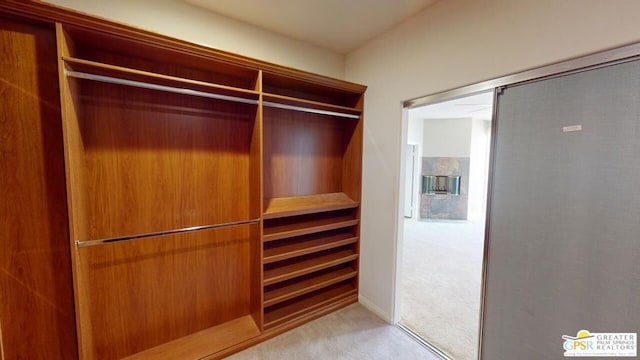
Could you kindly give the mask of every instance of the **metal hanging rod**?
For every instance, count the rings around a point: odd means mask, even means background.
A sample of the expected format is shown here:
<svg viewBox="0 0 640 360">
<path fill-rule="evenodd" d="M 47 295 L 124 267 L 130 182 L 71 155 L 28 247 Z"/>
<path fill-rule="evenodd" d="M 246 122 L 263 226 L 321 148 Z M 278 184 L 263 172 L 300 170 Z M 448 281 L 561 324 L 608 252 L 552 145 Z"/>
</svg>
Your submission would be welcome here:
<svg viewBox="0 0 640 360">
<path fill-rule="evenodd" d="M 84 247 L 127 241 L 135 240 L 152 237 L 171 235 L 190 232 L 236 226 L 259 223 L 261 219 L 257 218 L 248 220 L 208 225 L 190 227 L 172 230 L 162 231 L 150 233 L 125 236 L 101 239 L 80 241 L 79 239 L 74 242 L 77 247 Z"/>
<path fill-rule="evenodd" d="M 255 105 L 258 104 L 258 100 L 247 99 L 238 97 L 211 93 L 184 88 L 180 88 L 119 78 L 76 71 L 65 69 L 65 75 L 70 77 L 122 85 L 169 92 L 203 97 L 236 102 Z M 345 113 L 311 108 L 284 104 L 268 101 L 264 101 L 262 105 L 270 107 L 318 114 L 334 116 L 353 119 L 359 119 L 359 115 Z"/>
<path fill-rule="evenodd" d="M 359 115 L 323 110 L 291 105 L 284 104 L 267 101 L 263 101 L 263 105 L 266 106 L 276 108 L 291 110 L 299 111 L 318 114 L 335 116 L 354 119 L 359 119 Z"/>
<path fill-rule="evenodd" d="M 239 97 L 217 94 L 183 88 L 179 88 L 168 86 L 149 83 L 138 81 L 130 80 L 107 76 L 93 74 L 65 69 L 65 75 L 76 78 L 91 80 L 122 85 L 169 92 L 203 97 L 249 104 L 258 104 L 258 100 L 247 99 Z"/>
</svg>

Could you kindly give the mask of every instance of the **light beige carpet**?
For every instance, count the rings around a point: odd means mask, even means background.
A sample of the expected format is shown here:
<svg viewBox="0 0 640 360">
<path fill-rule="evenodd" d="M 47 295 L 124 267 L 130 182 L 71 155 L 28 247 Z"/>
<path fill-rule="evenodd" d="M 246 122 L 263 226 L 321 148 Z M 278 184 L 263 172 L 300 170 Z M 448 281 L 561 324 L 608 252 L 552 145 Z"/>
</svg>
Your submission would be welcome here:
<svg viewBox="0 0 640 360">
<path fill-rule="evenodd" d="M 484 229 L 484 221 L 419 221 L 407 219 L 405 223 L 401 280 L 401 295 L 400 299 L 402 323 L 426 340 L 457 360 L 466 360 L 477 359 L 481 277 Z"/>
<path fill-rule="evenodd" d="M 360 305 L 355 304 L 325 316 L 229 357 L 234 360 L 252 359 L 295 360 L 329 360 L 348 359 L 379 360 L 394 359 L 392 360 L 411 359 L 439 360 L 438 358 L 395 326 L 390 325 Z"/>
</svg>

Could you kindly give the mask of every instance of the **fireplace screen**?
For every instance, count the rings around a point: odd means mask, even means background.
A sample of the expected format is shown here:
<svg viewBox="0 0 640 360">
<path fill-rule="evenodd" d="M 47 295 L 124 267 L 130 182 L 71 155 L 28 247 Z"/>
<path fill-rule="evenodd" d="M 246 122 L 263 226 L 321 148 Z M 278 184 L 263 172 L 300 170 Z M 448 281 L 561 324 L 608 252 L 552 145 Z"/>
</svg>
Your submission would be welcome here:
<svg viewBox="0 0 640 360">
<path fill-rule="evenodd" d="M 460 195 L 460 176 L 432 175 L 424 175 L 422 178 L 422 193 L 430 195 L 442 194 L 453 195 Z"/>
</svg>

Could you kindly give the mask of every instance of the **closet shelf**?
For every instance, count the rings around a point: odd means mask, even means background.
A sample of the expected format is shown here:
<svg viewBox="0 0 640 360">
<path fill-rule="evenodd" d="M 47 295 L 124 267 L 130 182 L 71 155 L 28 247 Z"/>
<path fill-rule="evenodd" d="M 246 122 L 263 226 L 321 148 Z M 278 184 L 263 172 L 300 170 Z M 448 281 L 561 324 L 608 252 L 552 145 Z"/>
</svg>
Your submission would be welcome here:
<svg viewBox="0 0 640 360">
<path fill-rule="evenodd" d="M 238 88 L 195 80 L 171 76 L 101 63 L 67 56 L 62 56 L 65 66 L 65 72 L 67 76 L 91 80 L 163 91 L 188 95 L 204 97 L 250 104 L 257 104 L 260 94 L 256 91 Z"/>
<path fill-rule="evenodd" d="M 265 106 L 316 113 L 354 119 L 359 119 L 359 118 L 363 110 L 355 108 L 331 104 L 281 95 L 269 93 L 263 93 L 263 102 Z"/>
<path fill-rule="evenodd" d="M 282 287 L 267 291 L 264 294 L 264 306 L 266 307 L 291 299 L 345 280 L 353 278 L 357 275 L 357 271 L 350 267 L 344 267 L 338 269 L 308 278 Z"/>
<path fill-rule="evenodd" d="M 324 218 L 298 222 L 295 223 L 271 226 L 265 225 L 263 241 L 266 242 L 297 236 L 315 233 L 330 230 L 342 228 L 357 225 L 359 221 L 358 219 L 354 219 L 353 216 L 347 215 L 343 216 L 330 218 Z"/>
<path fill-rule="evenodd" d="M 331 253 L 273 268 L 264 270 L 264 286 L 270 285 L 307 274 L 351 261 L 357 259 L 358 255 L 353 250 L 342 250 L 340 251 Z"/>
<path fill-rule="evenodd" d="M 148 349 L 125 358 L 125 360 L 152 359 L 160 360 L 181 359 L 201 359 L 217 352 L 225 349 L 233 345 L 260 335 L 260 331 L 250 314 L 230 321 Z"/>
<path fill-rule="evenodd" d="M 343 300 L 346 301 L 357 301 L 357 291 L 349 281 L 343 284 L 339 284 L 323 289 L 311 294 L 310 296 L 292 300 L 288 303 L 278 304 L 271 308 L 266 308 L 264 315 L 264 328 L 270 328 L 276 326 L 293 319 L 313 312 L 320 309 Z"/>
<path fill-rule="evenodd" d="M 264 258 L 263 263 L 267 264 L 287 259 L 317 252 L 355 243 L 358 241 L 358 238 L 349 232 L 330 236 L 321 233 L 311 235 L 306 238 L 301 238 L 291 239 L 296 241 L 287 242 L 285 245 L 270 247 L 265 247 L 264 252 Z"/>
<path fill-rule="evenodd" d="M 358 207 L 359 203 L 354 201 L 345 194 L 341 192 L 332 193 L 312 195 L 276 198 L 268 199 L 266 209 L 264 213 L 264 219 L 268 219 L 291 216 L 315 213 L 336 210 L 352 208 Z"/>
</svg>

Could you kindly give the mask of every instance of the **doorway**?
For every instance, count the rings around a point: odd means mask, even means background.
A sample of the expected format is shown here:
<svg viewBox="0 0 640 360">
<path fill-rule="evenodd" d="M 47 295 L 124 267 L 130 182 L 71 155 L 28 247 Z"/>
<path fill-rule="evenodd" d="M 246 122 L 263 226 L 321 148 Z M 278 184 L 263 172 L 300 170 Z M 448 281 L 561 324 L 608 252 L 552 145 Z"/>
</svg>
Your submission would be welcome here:
<svg viewBox="0 0 640 360">
<path fill-rule="evenodd" d="M 400 325 L 443 357 L 464 360 L 477 358 L 481 295 L 481 287 L 491 125 L 493 110 L 493 90 L 435 104 L 409 109 L 408 118 L 407 155 L 405 174 L 405 213 L 399 286 Z M 411 201 L 411 208 L 407 207 L 407 201 Z"/>
</svg>

